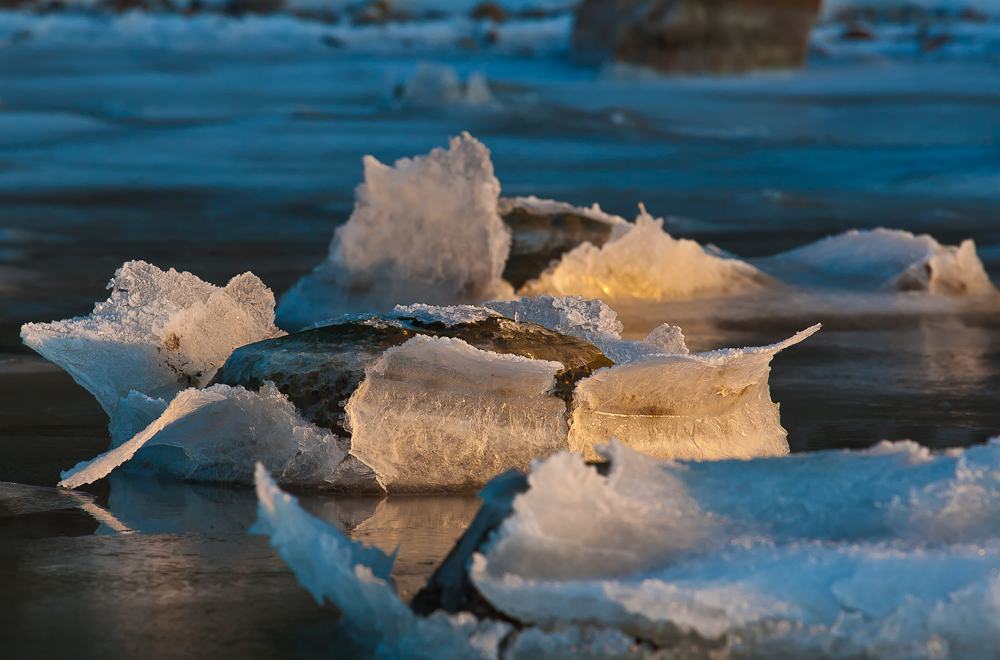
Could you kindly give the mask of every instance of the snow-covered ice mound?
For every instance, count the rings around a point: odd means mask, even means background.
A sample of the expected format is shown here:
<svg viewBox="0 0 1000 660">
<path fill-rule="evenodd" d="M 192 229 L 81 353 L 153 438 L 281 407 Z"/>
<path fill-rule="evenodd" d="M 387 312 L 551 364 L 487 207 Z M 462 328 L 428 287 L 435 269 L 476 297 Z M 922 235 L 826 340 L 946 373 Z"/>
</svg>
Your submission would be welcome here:
<svg viewBox="0 0 1000 660">
<path fill-rule="evenodd" d="M 852 230 L 775 256 L 754 260 L 755 266 L 782 280 L 800 286 L 816 286 L 865 291 L 918 291 L 936 295 L 961 296 L 996 292 L 977 254 L 973 240 L 965 240 L 958 246 L 943 246 L 928 234 L 917 235 L 904 231 L 879 228 L 865 231 Z"/>
<path fill-rule="evenodd" d="M 533 657 L 640 657 L 843 658 L 991 658 L 1000 644 L 999 566 L 1000 558 L 1000 440 L 987 445 L 935 454 L 910 442 L 883 443 L 867 451 L 832 451 L 758 460 L 699 463 L 662 462 L 616 444 L 604 450 L 612 465 L 606 477 L 576 454 L 560 453 L 533 466 L 528 490 L 514 499 L 512 512 L 474 557 L 469 573 L 480 596 L 523 629 L 518 630 L 465 613 L 419 618 L 400 604 L 385 579 L 373 576 L 374 561 L 361 556 L 338 531 L 309 517 L 258 469 L 259 525 L 318 602 L 325 598 L 344 610 L 346 631 L 368 641 L 377 657 L 423 657 L 420 650 L 439 645 L 448 650 L 444 657 L 520 657 L 511 653 L 538 636 Z M 599 636 L 609 643 L 599 651 L 586 642 Z"/>
<path fill-rule="evenodd" d="M 274 296 L 252 272 L 239 275 L 222 288 L 204 282 L 188 272 L 163 271 L 143 261 L 130 261 L 121 266 L 107 287 L 113 291 L 106 302 L 97 304 L 91 316 L 49 323 L 27 323 L 20 333 L 25 344 L 61 367 L 97 398 L 110 417 L 116 415 L 120 400 L 133 390 L 168 400 L 183 389 L 207 383 L 236 347 L 284 334 L 274 326 Z"/>
<path fill-rule="evenodd" d="M 510 248 L 510 232 L 497 213 L 500 188 L 487 147 L 466 133 L 451 140 L 449 150 L 435 149 L 425 156 L 398 160 L 392 168 L 367 155 L 364 160 L 365 182 L 357 187 L 355 208 L 348 222 L 336 231 L 328 259 L 281 297 L 276 314 L 282 326 L 300 328 L 318 320 L 348 313 L 387 312 L 400 303 L 460 304 L 510 296 L 513 289 L 501 278 Z"/>
<path fill-rule="evenodd" d="M 708 254 L 696 241 L 674 238 L 664 231 L 662 218 L 655 219 L 642 208 L 634 225 L 621 225 L 601 247 L 586 242 L 561 256 L 561 260 L 522 288 L 520 294 L 530 296 L 544 293 L 557 296 L 574 295 L 613 301 L 634 298 L 660 300 L 724 294 L 756 289 L 766 284 L 770 279 L 747 262 Z"/>
</svg>

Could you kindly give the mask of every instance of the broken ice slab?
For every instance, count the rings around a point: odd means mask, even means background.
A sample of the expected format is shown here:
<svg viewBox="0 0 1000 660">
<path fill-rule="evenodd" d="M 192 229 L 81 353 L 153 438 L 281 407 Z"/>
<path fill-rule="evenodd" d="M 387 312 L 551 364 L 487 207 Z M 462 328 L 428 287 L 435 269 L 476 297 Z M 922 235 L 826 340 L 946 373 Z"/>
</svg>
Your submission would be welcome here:
<svg viewBox="0 0 1000 660">
<path fill-rule="evenodd" d="M 437 308 L 418 305 L 410 308 L 399 307 L 389 315 L 347 318 L 285 336 L 248 345 L 235 350 L 215 378 L 215 382 L 256 390 L 266 381 L 274 382 L 280 391 L 287 395 L 307 420 L 345 436 L 349 434 L 343 427 L 346 403 L 365 377 L 365 371 L 389 349 L 403 344 L 418 335 L 457 338 L 478 349 L 540 360 L 555 360 L 563 365 L 557 371 L 555 393 L 569 402 L 575 382 L 612 363 L 597 347 L 580 338 L 550 330 L 534 323 L 514 321 L 485 308 Z M 470 315 L 448 319 L 434 310 L 465 312 Z"/>
<path fill-rule="evenodd" d="M 928 234 L 916 235 L 906 231 L 879 228 L 872 230 L 852 230 L 775 256 L 753 260 L 755 266 L 784 281 L 801 286 L 835 287 L 848 290 L 871 291 L 918 291 L 936 295 L 955 296 L 996 293 L 971 240 L 965 240 L 958 246 L 943 246 Z"/>
<path fill-rule="evenodd" d="M 724 349 L 701 354 L 652 356 L 603 370 L 577 383 L 569 442 L 570 448 L 596 461 L 595 447 L 616 438 L 632 448 L 662 459 L 695 460 L 713 460 L 779 455 L 789 452 L 785 430 L 781 427 L 778 405 L 771 401 L 768 383 L 771 359 L 780 351 L 802 341 L 819 330 L 820 326 L 816 325 L 772 346 L 737 349 Z"/>
<path fill-rule="evenodd" d="M 500 189 L 487 148 L 466 132 L 450 141 L 448 150 L 437 148 L 424 156 L 400 159 L 392 166 L 384 165 L 371 156 L 364 157 L 364 182 L 355 189 L 356 203 L 348 222 L 336 230 L 327 259 L 280 298 L 277 315 L 282 326 L 297 329 L 319 320 L 350 313 L 387 312 L 395 305 L 421 302 L 437 304 L 473 303 L 513 294 L 511 287 L 501 279 L 510 248 L 510 232 L 497 213 Z"/>
<path fill-rule="evenodd" d="M 656 300 L 681 299 L 702 296 L 712 296 L 751 290 L 773 283 L 773 279 L 745 261 L 711 254 L 695 241 L 674 238 L 664 231 L 662 218 L 653 219 L 640 204 L 641 211 L 634 224 L 617 225 L 608 240 L 599 247 L 590 243 L 584 243 L 564 254 L 538 277 L 526 283 L 518 292 L 522 295 L 532 296 L 545 293 L 557 296 L 576 295 L 608 301 L 636 298 Z"/>
<path fill-rule="evenodd" d="M 351 633 L 369 638 L 377 657 L 422 657 L 422 650 L 439 643 L 456 657 L 482 657 L 484 638 L 494 642 L 487 657 L 507 658 L 535 635 L 546 637 L 545 650 L 560 657 L 587 650 L 575 645 L 598 629 L 631 640 L 611 657 L 647 657 L 639 640 L 651 641 L 663 652 L 701 657 L 724 647 L 744 657 L 990 657 L 1000 643 L 997 573 L 1000 439 L 988 445 L 936 454 L 909 442 L 881 444 L 867 451 L 830 451 L 767 459 L 684 464 L 660 461 L 616 444 L 606 450 L 611 468 L 603 475 L 577 454 L 561 453 L 535 464 L 526 483 L 509 474 L 483 489 L 484 509 L 454 552 L 474 559 L 467 575 L 451 560 L 431 579 L 431 591 L 451 594 L 433 603 L 455 613 L 420 617 L 400 607 L 386 582 L 372 579 L 363 559 L 329 550 L 347 543 L 337 531 L 309 525 L 293 499 L 279 492 L 263 471 L 258 472 L 262 526 L 307 589 L 343 608 Z M 491 607 L 501 619 L 487 636 Z M 425 612 L 426 594 L 414 598 L 414 607 Z M 488 533 L 498 518 L 505 518 L 496 533 Z M 460 612 L 474 607 L 481 618 Z"/>
<path fill-rule="evenodd" d="M 77 382 L 94 395 L 112 418 L 118 410 L 120 401 L 133 390 L 168 400 L 186 387 L 204 385 L 237 346 L 284 334 L 274 326 L 274 299 L 270 290 L 252 272 L 236 276 L 223 289 L 204 282 L 188 272 L 163 271 L 143 261 L 129 261 L 118 270 L 107 287 L 113 291 L 107 302 L 96 304 L 92 315 L 51 323 L 28 323 L 23 326 L 21 334 L 24 343 L 68 372 Z"/>
</svg>

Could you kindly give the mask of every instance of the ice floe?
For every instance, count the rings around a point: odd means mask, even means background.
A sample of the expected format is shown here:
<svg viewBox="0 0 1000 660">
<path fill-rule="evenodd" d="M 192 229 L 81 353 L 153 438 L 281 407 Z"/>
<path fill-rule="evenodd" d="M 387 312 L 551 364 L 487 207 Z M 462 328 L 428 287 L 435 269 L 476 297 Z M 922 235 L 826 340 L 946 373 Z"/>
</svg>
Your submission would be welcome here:
<svg viewBox="0 0 1000 660">
<path fill-rule="evenodd" d="M 277 312 L 280 324 L 290 327 L 302 327 L 321 319 L 352 313 L 388 311 L 397 303 L 452 304 L 474 302 L 512 295 L 512 289 L 501 278 L 510 247 L 510 232 L 496 212 L 500 189 L 486 147 L 466 133 L 451 140 L 449 150 L 435 149 L 426 156 L 400 160 L 391 168 L 369 156 L 364 159 L 365 182 L 357 187 L 355 209 L 347 224 L 337 230 L 328 259 L 281 297 Z"/>
<path fill-rule="evenodd" d="M 97 304 L 91 316 L 49 323 L 28 323 L 23 326 L 21 334 L 24 343 L 64 369 L 81 385 L 95 396 L 109 415 L 114 417 L 121 399 L 134 390 L 155 397 L 169 399 L 186 387 L 205 385 L 235 348 L 253 342 L 285 334 L 274 326 L 274 297 L 270 290 L 251 272 L 236 276 L 223 289 L 204 282 L 188 272 L 163 271 L 143 261 L 129 261 L 118 270 L 107 287 L 113 291 L 106 302 Z"/>
<path fill-rule="evenodd" d="M 928 234 L 916 235 L 905 231 L 879 228 L 865 231 L 853 230 L 771 257 L 754 260 L 754 265 L 781 280 L 801 286 L 835 287 L 850 290 L 873 291 L 921 291 L 936 295 L 957 296 L 996 292 L 978 256 L 973 240 L 965 240 L 958 246 L 943 246 Z"/>
<path fill-rule="evenodd" d="M 526 492 L 516 496 L 507 519 L 487 541 L 474 522 L 480 549 L 468 571 L 477 593 L 518 627 L 491 629 L 504 640 L 488 657 L 510 657 L 529 648 L 540 657 L 563 657 L 575 652 L 600 657 L 666 657 L 989 658 L 1000 644 L 998 593 L 1000 473 L 1000 441 L 935 455 L 912 443 L 884 443 L 866 451 L 831 451 L 779 458 L 699 463 L 663 462 L 615 443 L 602 450 L 612 463 L 605 477 L 576 454 L 560 453 L 533 466 Z M 307 590 L 347 608 L 344 627 L 390 653 L 379 657 L 421 657 L 418 650 L 446 638 L 448 647 L 475 658 L 487 621 L 465 613 L 417 617 L 395 600 L 387 582 L 373 580 L 364 560 L 343 549 L 350 542 L 334 529 L 321 527 L 278 490 L 262 468 L 257 473 L 261 531 L 268 533 Z M 349 599 L 359 583 L 380 596 Z M 327 586 L 333 574 L 351 586 Z"/>
</svg>

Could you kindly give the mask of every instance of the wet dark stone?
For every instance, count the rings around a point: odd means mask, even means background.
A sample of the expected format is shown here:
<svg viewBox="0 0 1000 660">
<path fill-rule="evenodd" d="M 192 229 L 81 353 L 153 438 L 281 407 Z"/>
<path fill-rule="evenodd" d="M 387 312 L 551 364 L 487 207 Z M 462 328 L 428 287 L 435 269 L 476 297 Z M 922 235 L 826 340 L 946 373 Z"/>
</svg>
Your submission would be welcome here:
<svg viewBox="0 0 1000 660">
<path fill-rule="evenodd" d="M 573 213 L 541 213 L 517 206 L 501 207 L 502 219 L 512 230 L 512 244 L 510 254 L 502 277 L 518 289 L 528 281 L 537 277 L 555 260 L 584 242 L 589 242 L 597 246 L 603 245 L 611 235 L 612 225 Z"/>
<path fill-rule="evenodd" d="M 400 345 L 417 335 L 458 338 L 479 349 L 562 363 L 565 368 L 557 373 L 555 394 L 569 403 L 575 383 L 598 369 L 614 364 L 596 346 L 582 339 L 554 332 L 536 324 L 495 317 L 480 321 L 447 326 L 440 322 L 424 322 L 414 318 L 398 318 L 386 323 L 374 317 L 366 320 L 352 320 L 247 345 L 235 350 L 211 382 L 244 387 L 256 391 L 267 381 L 272 381 L 296 406 L 305 418 L 317 425 L 347 435 L 342 425 L 348 399 L 365 377 L 365 369 L 373 363 L 389 348 Z"/>
</svg>

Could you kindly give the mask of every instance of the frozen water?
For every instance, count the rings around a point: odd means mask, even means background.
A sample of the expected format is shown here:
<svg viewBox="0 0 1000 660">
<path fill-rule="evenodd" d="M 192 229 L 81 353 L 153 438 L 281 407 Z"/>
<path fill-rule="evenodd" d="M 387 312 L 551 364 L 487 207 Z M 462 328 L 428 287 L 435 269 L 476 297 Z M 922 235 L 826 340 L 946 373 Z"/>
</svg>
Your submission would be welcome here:
<svg viewBox="0 0 1000 660">
<path fill-rule="evenodd" d="M 115 416 L 120 400 L 133 390 L 168 400 L 187 387 L 205 385 L 236 347 L 283 334 L 274 325 L 274 298 L 269 289 L 251 272 L 235 277 L 223 288 L 207 284 L 188 272 L 163 271 L 143 261 L 130 261 L 121 266 L 107 287 L 113 291 L 106 302 L 97 304 L 90 316 L 49 323 L 28 323 L 23 326 L 21 334 L 24 343 L 69 372 L 76 381 L 95 396 L 111 417 Z"/>
<path fill-rule="evenodd" d="M 364 158 L 365 182 L 357 187 L 355 209 L 348 223 L 337 230 L 328 259 L 282 296 L 277 312 L 282 325 L 301 327 L 316 320 L 348 313 L 387 311 L 398 303 L 423 302 L 437 304 L 473 302 L 511 295 L 511 288 L 500 278 L 510 249 L 510 233 L 496 212 L 500 189 L 487 148 L 467 133 L 452 139 L 448 150 L 434 149 L 427 156 L 398 160 L 393 168 L 382 164 L 370 156 Z"/>
<path fill-rule="evenodd" d="M 599 248 L 587 242 L 563 255 L 560 261 L 535 280 L 528 282 L 520 292 L 525 295 L 550 294 L 559 296 L 575 295 L 612 301 L 633 298 L 659 300 L 730 293 L 759 288 L 769 279 L 752 266 L 739 260 L 722 258 L 709 254 L 696 242 L 685 239 L 675 239 L 663 230 L 663 218 L 655 219 L 643 210 L 628 231 L 616 232 Z"/>
<path fill-rule="evenodd" d="M 349 541 L 336 528 L 313 517 L 304 511 L 293 496 L 280 491 L 263 466 L 258 464 L 255 477 L 259 501 L 258 522 L 252 531 L 269 536 L 272 544 L 319 604 L 328 601 L 340 611 L 343 625 L 356 641 L 378 658 L 490 659 L 498 657 L 500 645 L 510 628 L 507 624 L 498 622 L 478 622 L 472 615 L 417 617 L 396 595 L 389 581 L 394 556 L 386 556 L 376 548 Z"/>
<path fill-rule="evenodd" d="M 771 401 L 767 382 L 770 361 L 778 351 L 802 341 L 820 328 L 816 325 L 772 346 L 737 349 L 726 349 L 693 355 L 680 354 L 648 357 L 602 370 L 577 384 L 569 440 L 570 448 L 596 459 L 595 446 L 616 437 L 629 446 L 662 459 L 709 460 L 777 455 L 789 452 L 776 404 Z M 673 332 L 659 331 L 658 338 L 670 342 L 673 338 Z"/>
<path fill-rule="evenodd" d="M 688 354 L 681 328 L 665 324 L 660 325 L 641 341 L 621 339 L 623 325 L 617 318 L 617 313 L 601 300 L 589 299 L 579 296 L 554 297 L 546 294 L 542 294 L 534 298 L 522 297 L 512 302 L 494 301 L 487 302 L 482 305 L 509 318 L 532 322 L 560 333 L 579 337 L 593 343 L 613 361 L 620 364 L 630 362 L 640 358 L 655 355 Z"/>
<path fill-rule="evenodd" d="M 958 246 L 944 246 L 928 235 L 915 235 L 907 231 L 880 229 L 865 231 L 852 230 L 791 251 L 753 261 L 759 268 L 787 282 L 802 286 L 821 286 L 864 291 L 921 291 L 936 295 L 959 296 L 969 294 L 997 293 L 977 255 L 973 240 L 965 240 Z"/>
<path fill-rule="evenodd" d="M 242 388 L 217 385 L 201 390 L 192 388 L 178 394 L 156 420 L 135 436 L 89 462 L 82 463 L 62 474 L 61 487 L 73 488 L 97 480 L 134 457 L 140 466 L 157 474 L 205 482 L 247 484 L 251 483 L 254 463 L 260 460 L 285 483 L 296 485 L 329 486 L 335 471 L 347 455 L 348 448 L 333 434 L 302 419 L 292 403 L 269 382 L 257 393 Z M 136 416 L 147 414 L 148 408 L 165 404 L 134 395 L 123 400 L 124 405 L 136 404 L 143 408 Z"/>
<path fill-rule="evenodd" d="M 456 338 L 420 336 L 389 350 L 366 371 L 366 378 L 346 406 L 348 424 L 352 432 L 351 453 L 375 470 L 380 484 L 389 489 L 458 489 L 478 485 L 514 466 L 525 470 L 533 458 L 548 455 L 566 446 L 567 431 L 564 401 L 552 395 L 556 374 L 563 370 L 563 364 L 479 350 Z"/>
<path fill-rule="evenodd" d="M 610 448 L 610 476 L 602 478 L 577 455 L 559 454 L 533 468 L 530 491 L 516 498 L 513 515 L 505 522 L 492 547 L 473 561 L 472 577 L 480 592 L 503 612 L 526 624 L 603 624 L 669 646 L 686 633 L 723 640 L 735 656 L 771 657 L 780 650 L 794 657 L 815 653 L 825 657 L 928 657 L 919 652 L 943 648 L 958 657 L 987 657 L 1000 645 L 997 599 L 998 523 L 1000 443 L 935 456 L 913 444 L 882 445 L 867 452 L 827 452 L 753 461 L 689 464 L 661 463 L 616 444 Z M 962 533 L 941 535 L 898 526 L 901 519 L 917 522 L 947 520 L 975 492 L 976 513 L 961 520 Z M 566 564 L 578 566 L 578 575 L 570 576 Z M 619 534 L 628 543 L 610 543 Z"/>
</svg>

